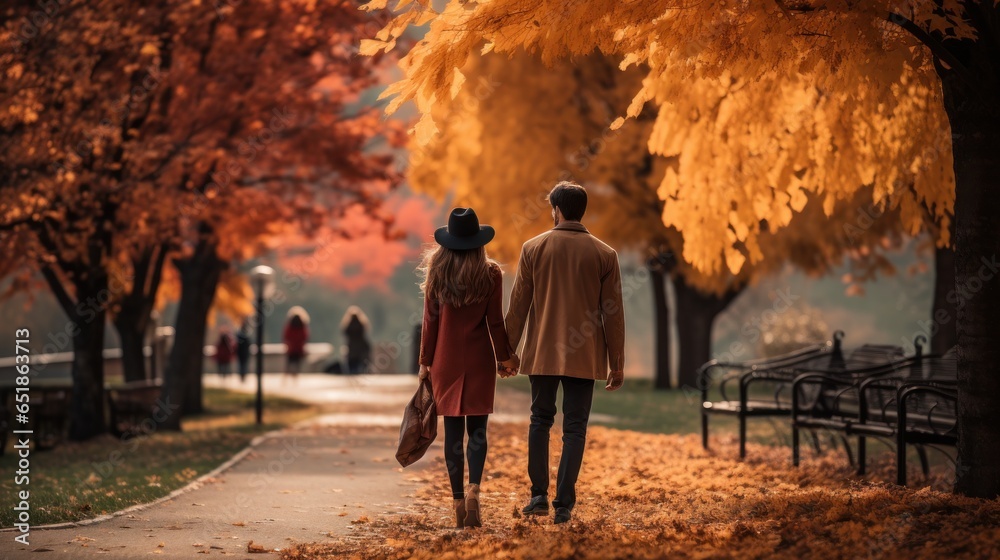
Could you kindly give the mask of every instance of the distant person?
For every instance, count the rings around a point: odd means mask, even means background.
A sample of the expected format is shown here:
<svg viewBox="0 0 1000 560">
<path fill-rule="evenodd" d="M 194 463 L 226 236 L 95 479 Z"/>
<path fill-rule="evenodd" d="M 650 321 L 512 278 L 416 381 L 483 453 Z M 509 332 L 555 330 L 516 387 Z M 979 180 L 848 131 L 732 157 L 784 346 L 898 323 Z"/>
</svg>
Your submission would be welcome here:
<svg viewBox="0 0 1000 560">
<path fill-rule="evenodd" d="M 251 348 L 252 344 L 250 323 L 249 319 L 244 319 L 236 336 L 236 354 L 238 365 L 238 371 L 241 383 L 245 381 L 246 374 L 247 374 Z"/>
<path fill-rule="evenodd" d="M 531 388 L 531 412 L 528 439 L 528 472 L 531 484 L 531 498 L 521 513 L 543 515 L 549 513 L 549 435 L 557 410 L 557 392 L 562 387 L 563 441 L 553 505 L 555 509 L 554 524 L 568 523 L 576 502 L 575 487 L 584 457 L 587 430 L 596 380 L 606 380 L 605 390 L 614 391 L 623 385 L 625 327 L 620 270 L 616 252 L 588 231 L 581 222 L 587 207 L 587 192 L 582 186 L 569 182 L 559 182 L 548 195 L 554 228 L 524 242 L 505 320 L 508 339 L 515 349 L 523 341 L 522 368 L 529 376 Z"/>
<path fill-rule="evenodd" d="M 219 375 L 223 378 L 227 377 L 231 370 L 231 364 L 236 352 L 236 342 L 228 327 L 223 327 L 220 331 L 219 337 L 215 347 L 215 359 Z"/>
<path fill-rule="evenodd" d="M 301 364 L 305 356 L 305 347 L 309 337 L 308 323 L 310 318 L 302 307 L 296 306 L 290 309 L 288 313 L 288 319 L 283 331 L 283 341 L 286 346 L 286 375 L 294 381 L 301 370 Z"/>
<path fill-rule="evenodd" d="M 419 270 L 423 277 L 424 306 L 422 328 L 419 378 L 430 380 L 437 412 L 444 417 L 444 452 L 454 504 L 457 527 L 481 527 L 480 488 L 487 452 L 487 420 L 493 411 L 499 360 L 509 372 L 518 366 L 509 345 L 503 319 L 502 301 L 503 297 L 502 273 L 498 263 L 487 257 L 485 246 L 495 235 L 494 229 L 487 225 L 481 226 L 472 208 L 457 208 L 452 211 L 447 227 L 437 229 L 434 236 L 439 246 L 426 252 Z M 463 490 L 466 454 L 469 462 L 468 488 Z M 465 447 L 466 432 L 470 439 Z"/>
<path fill-rule="evenodd" d="M 367 372 L 371 351 L 371 345 L 368 338 L 368 333 L 370 329 L 370 323 L 366 315 L 359 307 L 352 305 L 346 311 L 341 322 L 341 329 L 347 344 L 347 374 L 359 374 Z"/>
</svg>

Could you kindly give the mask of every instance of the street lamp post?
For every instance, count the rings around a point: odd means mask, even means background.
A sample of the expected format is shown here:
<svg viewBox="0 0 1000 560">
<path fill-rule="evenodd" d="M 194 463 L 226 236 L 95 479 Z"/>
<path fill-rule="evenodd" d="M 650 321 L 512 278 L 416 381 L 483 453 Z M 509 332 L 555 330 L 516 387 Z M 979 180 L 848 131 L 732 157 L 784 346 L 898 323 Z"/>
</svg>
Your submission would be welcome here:
<svg viewBox="0 0 1000 560">
<path fill-rule="evenodd" d="M 257 351 L 256 358 L 257 387 L 255 404 L 256 416 L 256 424 L 261 426 L 263 411 L 263 378 L 264 306 L 264 299 L 272 295 L 274 289 L 273 278 L 273 268 L 261 265 L 251 270 L 250 275 L 257 293 L 256 306 Z"/>
</svg>

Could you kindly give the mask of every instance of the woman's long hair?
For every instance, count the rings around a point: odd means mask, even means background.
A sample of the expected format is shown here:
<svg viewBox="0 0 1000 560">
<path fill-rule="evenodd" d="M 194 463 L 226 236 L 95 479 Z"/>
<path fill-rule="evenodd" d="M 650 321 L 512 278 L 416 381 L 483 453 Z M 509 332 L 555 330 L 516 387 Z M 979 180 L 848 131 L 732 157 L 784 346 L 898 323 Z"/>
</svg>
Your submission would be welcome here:
<svg viewBox="0 0 1000 560">
<path fill-rule="evenodd" d="M 361 324 L 366 331 L 370 329 L 370 322 L 367 316 L 359 306 L 352 305 L 347 308 L 340 323 L 341 332 L 356 318 Z"/>
<path fill-rule="evenodd" d="M 500 270 L 500 264 L 489 258 L 484 247 L 467 250 L 454 250 L 439 246 L 433 246 L 424 252 L 421 264 L 417 269 L 423 280 L 419 286 L 426 297 L 458 307 L 484 301 L 489 297 L 493 289 L 493 269 Z"/>
<path fill-rule="evenodd" d="M 294 306 L 290 308 L 286 315 L 286 318 L 290 323 L 296 316 L 303 324 L 308 325 L 310 321 L 310 316 L 303 307 L 299 306 Z"/>
</svg>

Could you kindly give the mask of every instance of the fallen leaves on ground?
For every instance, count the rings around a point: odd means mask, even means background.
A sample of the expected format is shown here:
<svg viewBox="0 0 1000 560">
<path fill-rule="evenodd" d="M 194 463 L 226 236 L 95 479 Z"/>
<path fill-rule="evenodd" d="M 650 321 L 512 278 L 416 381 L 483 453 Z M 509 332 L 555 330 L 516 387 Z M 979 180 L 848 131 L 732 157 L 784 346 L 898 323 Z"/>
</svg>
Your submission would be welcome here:
<svg viewBox="0 0 1000 560">
<path fill-rule="evenodd" d="M 749 446 L 749 460 L 737 461 L 734 439 L 713 440 L 713 450 L 702 450 L 698 436 L 656 435 L 591 427 L 572 522 L 555 527 L 550 517 L 521 516 L 519 510 L 530 497 L 526 469 L 526 426 L 491 425 L 486 478 L 482 484 L 483 528 L 456 530 L 443 458 L 431 457 L 427 479 L 416 495 L 412 514 L 380 516 L 355 527 L 351 536 L 328 543 L 301 544 L 282 551 L 283 560 L 349 559 L 384 560 L 458 558 L 568 559 L 750 557 L 866 557 L 889 558 L 938 557 L 990 557 L 1000 540 L 1000 502 L 965 498 L 947 493 L 953 471 L 935 471 L 929 480 L 914 476 L 915 488 L 901 488 L 887 482 L 894 479 L 894 463 L 888 453 L 878 458 L 866 478 L 857 477 L 841 452 L 808 458 L 800 468 L 791 467 L 788 447 Z M 552 436 L 553 452 L 558 451 L 560 439 L 554 429 Z M 553 456 L 551 498 L 558 455 Z"/>
</svg>

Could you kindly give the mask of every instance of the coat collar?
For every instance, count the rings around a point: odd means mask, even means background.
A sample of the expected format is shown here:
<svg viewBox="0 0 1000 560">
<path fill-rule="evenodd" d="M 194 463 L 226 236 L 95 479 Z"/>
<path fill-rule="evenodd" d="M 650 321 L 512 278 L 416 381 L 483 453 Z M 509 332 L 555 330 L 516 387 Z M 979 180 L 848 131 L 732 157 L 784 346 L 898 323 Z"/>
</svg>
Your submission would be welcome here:
<svg viewBox="0 0 1000 560">
<path fill-rule="evenodd" d="M 564 230 L 580 232 L 589 233 L 589 231 L 582 223 L 578 222 L 565 222 L 565 221 L 554 227 L 553 230 Z"/>
</svg>

